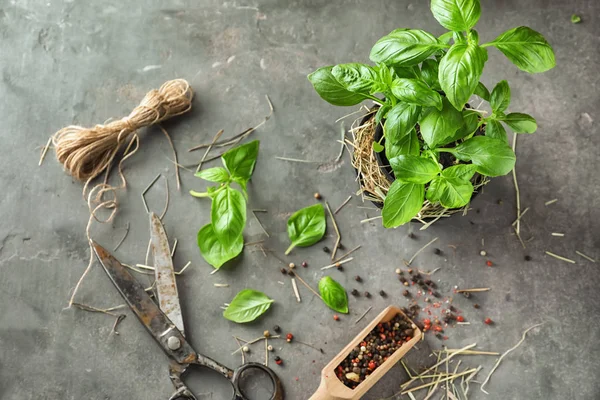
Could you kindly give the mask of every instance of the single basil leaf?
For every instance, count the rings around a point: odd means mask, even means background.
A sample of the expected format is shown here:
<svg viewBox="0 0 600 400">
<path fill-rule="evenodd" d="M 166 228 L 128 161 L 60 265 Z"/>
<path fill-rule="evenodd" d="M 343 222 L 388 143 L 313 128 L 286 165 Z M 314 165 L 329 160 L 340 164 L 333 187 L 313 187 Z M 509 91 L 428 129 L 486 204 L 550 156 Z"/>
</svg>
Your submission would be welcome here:
<svg viewBox="0 0 600 400">
<path fill-rule="evenodd" d="M 392 68 L 394 80 L 395 78 L 416 79 L 420 79 L 421 75 L 418 65 L 412 66 L 395 66 Z M 391 83 L 390 86 L 391 88 Z"/>
<path fill-rule="evenodd" d="M 470 201 L 474 189 L 472 184 L 470 181 L 466 181 L 455 178 L 451 178 L 447 179 L 443 179 L 443 187 L 439 199 L 441 205 L 446 208 L 458 208 L 467 205 Z"/>
<path fill-rule="evenodd" d="M 223 264 L 239 255 L 242 251 L 244 246 L 243 236 L 241 235 L 232 243 L 228 246 L 224 246 L 218 239 L 210 223 L 201 228 L 197 235 L 197 242 L 202 256 L 205 260 L 208 263 L 216 269 L 219 269 Z"/>
<path fill-rule="evenodd" d="M 328 276 L 321 278 L 318 285 L 319 291 L 324 303 L 330 308 L 335 311 L 346 314 L 348 313 L 348 305 L 347 294 L 344 288 L 336 281 Z"/>
<path fill-rule="evenodd" d="M 505 128 L 503 126 L 498 120 L 493 119 L 487 121 L 485 128 L 485 135 L 492 138 L 501 140 L 507 144 L 508 144 L 508 140 Z"/>
<path fill-rule="evenodd" d="M 385 198 L 382 212 L 383 224 L 385 228 L 390 228 L 399 226 L 408 222 L 419 213 L 423 205 L 424 197 L 424 184 L 406 183 L 396 179 L 392 184 Z"/>
<path fill-rule="evenodd" d="M 372 144 L 372 148 L 374 152 L 379 153 L 383 151 L 384 150 L 384 146 L 379 143 L 374 141 Z"/>
<path fill-rule="evenodd" d="M 477 169 L 477 166 L 473 164 L 459 164 L 454 166 L 446 168 L 442 171 L 441 176 L 447 179 L 455 178 L 464 181 L 469 181 L 474 175 Z"/>
<path fill-rule="evenodd" d="M 245 200 L 242 194 L 233 188 L 227 186 L 217 193 L 212 200 L 211 213 L 211 222 L 215 233 L 220 242 L 226 247 L 231 247 L 242 234 L 246 221 L 246 205 Z"/>
<path fill-rule="evenodd" d="M 514 132 L 519 133 L 531 133 L 535 132 L 537 128 L 537 124 L 535 119 L 531 116 L 527 114 L 521 113 L 511 113 L 505 116 L 497 118 L 506 123 Z"/>
<path fill-rule="evenodd" d="M 428 106 L 435 107 L 438 109 L 442 109 L 442 99 L 439 93 L 431 89 L 424 83 L 415 79 L 398 78 L 394 80 L 391 89 L 392 94 L 401 101 L 422 106 Z"/>
<path fill-rule="evenodd" d="M 376 124 L 380 124 L 381 121 L 386 118 L 387 113 L 388 113 L 391 108 L 391 105 L 387 104 L 382 104 L 384 105 L 380 106 L 375 116 L 375 118 Z"/>
<path fill-rule="evenodd" d="M 416 65 L 430 56 L 439 49 L 445 47 L 431 34 L 421 30 L 407 29 L 397 29 L 378 40 L 372 49 L 370 54 L 370 58 L 373 62 L 406 66 Z"/>
<path fill-rule="evenodd" d="M 521 70 L 531 73 L 535 73 L 544 72 L 552 68 L 556 65 L 554 52 L 551 46 L 541 34 L 527 27 L 521 26 L 510 30 L 503 33 L 491 42 L 483 46 L 495 46 L 511 61 Z"/>
<path fill-rule="evenodd" d="M 465 161 L 470 161 L 477 166 L 477 172 L 490 177 L 505 175 L 509 173 L 514 167 L 516 160 L 513 150 L 503 141 L 485 136 L 476 136 L 455 147 L 452 152 L 458 159 Z"/>
<path fill-rule="evenodd" d="M 426 193 L 426 198 L 429 202 L 434 203 L 438 202 L 444 188 L 445 184 L 445 180 L 438 176 L 433 180 L 429 184 Z"/>
<path fill-rule="evenodd" d="M 254 320 L 266 312 L 274 301 L 267 296 L 262 292 L 250 289 L 244 289 L 237 294 L 231 301 L 223 314 L 224 318 L 237 323 L 246 323 Z"/>
<path fill-rule="evenodd" d="M 474 26 L 475 26 L 481 15 L 481 9 L 479 0 L 431 0 L 431 10 L 435 19 L 445 28 L 452 31 L 468 31 Z"/>
<path fill-rule="evenodd" d="M 438 41 L 444 44 L 449 45 L 451 40 L 453 39 L 453 32 L 451 31 L 449 32 L 447 32 L 438 37 Z"/>
<path fill-rule="evenodd" d="M 333 68 L 332 66 L 328 66 L 320 68 L 307 76 L 309 80 L 320 97 L 331 104 L 338 106 L 350 106 L 355 105 L 363 101 L 366 97 L 362 94 L 352 92 L 347 89 L 335 79 L 331 72 Z"/>
<path fill-rule="evenodd" d="M 511 92 L 508 84 L 506 80 L 502 80 L 495 86 L 491 94 L 490 101 L 490 106 L 494 112 L 504 112 L 508 107 L 510 103 L 511 97 Z"/>
<path fill-rule="evenodd" d="M 410 133 L 406 135 L 396 143 L 390 142 L 386 142 L 385 145 L 386 156 L 388 160 L 389 160 L 400 155 L 409 155 L 420 156 L 420 145 L 415 128 Z"/>
<path fill-rule="evenodd" d="M 463 125 L 450 137 L 442 141 L 439 145 L 443 145 L 455 142 L 461 139 L 470 135 L 476 131 L 479 125 L 479 114 L 469 109 L 465 109 L 462 113 L 463 121 Z"/>
<path fill-rule="evenodd" d="M 430 158 L 408 155 L 401 155 L 390 160 L 390 164 L 394 172 L 396 179 L 405 182 L 424 184 L 432 180 L 440 171 L 439 165 Z"/>
<path fill-rule="evenodd" d="M 378 82 L 378 77 L 376 71 L 371 67 L 367 65 L 356 63 L 349 63 L 347 64 L 341 64 L 334 66 L 331 72 L 336 80 L 349 91 L 359 93 L 369 93 L 374 84 Z"/>
<path fill-rule="evenodd" d="M 386 142 L 396 143 L 409 133 L 415 126 L 418 120 L 421 111 L 421 107 L 416 105 L 401 102 L 397 104 L 388 112 L 384 126 L 384 131 Z"/>
<path fill-rule="evenodd" d="M 310 246 L 318 242 L 324 235 L 326 228 L 326 222 L 324 209 L 321 204 L 316 204 L 297 211 L 288 219 L 287 226 L 287 231 L 291 244 L 284 254 L 288 255 L 295 246 L 305 247 Z"/>
<path fill-rule="evenodd" d="M 479 82 L 476 87 L 474 94 L 485 100 L 489 102 L 490 100 L 490 93 L 483 83 Z"/>
<path fill-rule="evenodd" d="M 232 179 L 248 181 L 251 177 L 255 167 L 259 149 L 259 140 L 255 140 L 249 143 L 233 148 L 222 155 L 222 162 L 231 175 Z"/>
<path fill-rule="evenodd" d="M 428 59 L 423 61 L 421 68 L 421 72 L 423 81 L 431 88 L 435 90 L 441 90 L 441 86 L 440 86 L 438 77 L 439 71 L 439 63 L 432 59 Z"/>
<path fill-rule="evenodd" d="M 439 69 L 439 81 L 442 89 L 453 106 L 458 110 L 462 110 L 464 106 L 477 87 L 483 71 L 484 65 L 487 60 L 487 50 L 475 44 L 471 43 L 466 44 L 460 43 L 452 46 L 440 62 Z"/>
<path fill-rule="evenodd" d="M 443 107 L 441 111 L 434 108 L 429 108 L 425 110 L 419 122 L 421 134 L 424 140 L 430 147 L 434 147 L 438 144 L 443 142 L 447 138 L 452 137 L 457 130 L 463 125 L 464 121 L 461 113 L 452 106 L 446 98 L 443 98 Z"/>
<path fill-rule="evenodd" d="M 218 183 L 228 182 L 230 178 L 229 172 L 225 168 L 219 167 L 215 167 L 200 171 L 196 173 L 195 172 L 195 176 L 211 182 L 220 182 Z"/>
<path fill-rule="evenodd" d="M 377 67 L 375 67 L 376 72 L 377 70 L 379 80 L 383 85 L 387 87 L 391 86 L 392 83 L 394 78 L 393 77 L 394 72 L 392 68 L 391 70 L 386 64 L 380 63 L 379 63 Z"/>
</svg>

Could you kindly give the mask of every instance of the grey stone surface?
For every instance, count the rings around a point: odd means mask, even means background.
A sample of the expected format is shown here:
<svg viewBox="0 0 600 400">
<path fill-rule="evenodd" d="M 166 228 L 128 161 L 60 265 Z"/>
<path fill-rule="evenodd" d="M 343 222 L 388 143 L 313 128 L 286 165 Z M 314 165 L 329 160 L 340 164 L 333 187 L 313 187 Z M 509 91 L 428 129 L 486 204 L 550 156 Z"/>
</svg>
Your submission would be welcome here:
<svg viewBox="0 0 600 400">
<path fill-rule="evenodd" d="M 260 158 L 250 188 L 250 207 L 270 210 L 260 216 L 271 235 L 265 245 L 281 254 L 288 244 L 284 226 L 290 213 L 313 202 L 312 193 L 319 190 L 334 208 L 357 189 L 347 155 L 340 164 L 331 164 L 338 151 L 339 124 L 333 122 L 352 110 L 332 107 L 317 98 L 305 76 L 320 65 L 367 60 L 370 47 L 379 37 L 397 27 L 414 27 L 442 33 L 424 1 L 199 1 L 13 1 L 0 1 L 1 95 L 0 228 L 0 399 L 166 399 L 171 392 L 165 356 L 130 313 L 114 336 L 111 317 L 64 307 L 89 258 L 84 233 L 89 214 L 81 195 L 82 185 L 65 175 L 50 153 L 42 167 L 37 166 L 40 146 L 60 127 L 73 123 L 87 126 L 129 113 L 147 91 L 176 76 L 188 79 L 197 93 L 192 112 L 164 125 L 171 133 L 183 164 L 196 162 L 201 154 L 185 152 L 188 147 L 208 140 L 222 127 L 229 136 L 259 122 L 269 110 L 263 96 L 268 93 L 277 111 L 254 136 L 261 140 Z M 288 281 L 279 272 L 280 262 L 248 247 L 240 259 L 213 276 L 196 248 L 196 232 L 209 218 L 209 202 L 192 198 L 187 191 L 204 185 L 184 170 L 182 192 L 176 192 L 169 146 L 157 128 L 141 131 L 141 150 L 125 164 L 128 189 L 119 191 L 120 210 L 113 224 L 93 225 L 93 238 L 111 248 L 118 242 L 128 221 L 132 231 L 116 253 L 124 262 L 144 262 L 149 227 L 139 194 L 159 172 L 170 179 L 171 205 L 164 220 L 170 237 L 179 239 L 175 265 L 193 264 L 178 281 L 188 337 L 198 350 L 231 366 L 240 363 L 231 334 L 252 339 L 276 323 L 303 341 L 324 347 L 326 355 L 305 346 L 272 341 L 286 366 L 278 368 L 289 399 L 306 399 L 318 386 L 320 369 L 381 309 L 390 303 L 405 304 L 393 270 L 434 236 L 445 257 L 426 251 L 415 260 L 422 269 L 442 268 L 434 276 L 446 295 L 454 287 L 490 286 L 491 292 L 477 295 L 478 311 L 464 297 L 455 300 L 471 324 L 449 330 L 447 345 L 453 349 L 476 342 L 481 349 L 503 351 L 515 344 L 526 327 L 544 321 L 494 374 L 487 397 L 473 385 L 473 399 L 599 399 L 600 306 L 598 266 L 574 254 L 576 249 L 599 259 L 599 119 L 600 7 L 595 0 L 555 1 L 486 1 L 478 29 L 482 40 L 489 40 L 509 28 L 525 24 L 543 33 L 556 49 L 557 68 L 534 77 L 520 71 L 492 49 L 483 80 L 488 86 L 508 78 L 513 92 L 512 109 L 534 114 L 540 124 L 537 134 L 519 137 L 517 170 L 523 207 L 531 208 L 523 221 L 524 239 L 533 238 L 523 250 L 509 227 L 515 216 L 515 196 L 511 176 L 496 179 L 473 201 L 473 210 L 465 217 L 451 217 L 421 232 L 416 224 L 386 231 L 377 222 L 361 224 L 360 220 L 377 212 L 356 207 L 362 204 L 357 196 L 337 217 L 346 247 L 363 246 L 344 272 L 329 272 L 349 289 L 357 285 L 351 277 L 358 273 L 364 277 L 363 290 L 387 290 L 389 298 L 350 299 L 351 314 L 336 322 L 322 303 L 301 286 L 303 301 L 297 305 Z M 222 319 L 220 306 L 245 286 L 261 290 L 276 300 L 272 310 L 256 323 L 241 326 Z M 77 294 L 77 301 L 99 307 L 119 305 L 122 301 L 100 268 L 94 267 Z M 289 260 L 310 262 L 301 275 L 315 287 L 327 258 L 320 248 L 334 243 L 332 231 L 321 245 L 294 251 Z M 397 367 L 364 398 L 377 399 L 393 395 L 406 377 Z M 200 399 L 229 399 L 222 382 L 211 375 L 195 381 Z M 436 337 L 428 336 L 419 353 L 412 354 L 411 364 L 430 363 L 426 349 L 441 347 Z M 166 190 L 161 179 L 147 196 L 151 209 L 161 210 Z M 247 242 L 264 239 L 259 225 L 250 217 L 246 232 Z M 489 371 L 494 359 L 471 357 L 462 364 L 485 366 L 479 380 Z M 317 160 L 324 165 L 283 162 L 275 155 Z M 546 249 L 576 260 L 574 265 L 545 256 Z M 370 305 L 375 309 L 357 326 L 353 321 Z M 495 266 L 488 269 L 479 253 L 483 246 Z M 263 350 L 256 346 L 249 358 L 261 362 Z M 569 22 L 572 12 L 582 16 L 579 26 Z M 481 323 L 487 315 L 497 322 L 493 327 Z M 230 283 L 228 288 L 214 288 L 213 283 Z M 416 232 L 418 240 L 407 239 L 408 231 Z M 543 203 L 556 197 L 559 201 L 547 207 Z M 553 237 L 550 232 L 565 232 L 565 237 Z"/>
</svg>

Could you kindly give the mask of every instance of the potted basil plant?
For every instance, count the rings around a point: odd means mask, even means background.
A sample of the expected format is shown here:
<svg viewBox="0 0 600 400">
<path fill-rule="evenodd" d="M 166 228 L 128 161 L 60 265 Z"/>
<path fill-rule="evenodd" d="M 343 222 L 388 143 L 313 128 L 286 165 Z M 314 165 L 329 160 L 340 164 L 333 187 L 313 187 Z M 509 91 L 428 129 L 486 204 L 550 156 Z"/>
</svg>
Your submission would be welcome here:
<svg viewBox="0 0 600 400">
<path fill-rule="evenodd" d="M 511 95 L 508 83 L 502 79 L 490 92 L 480 81 L 490 48 L 496 48 L 520 69 L 530 73 L 543 72 L 555 67 L 555 57 L 551 46 L 540 33 L 523 26 L 508 30 L 489 42 L 482 41 L 474 28 L 481 14 L 480 0 L 431 0 L 431 10 L 436 20 L 449 31 L 438 37 L 420 29 L 396 29 L 376 42 L 369 55 L 373 65 L 350 63 L 319 68 L 307 77 L 320 97 L 335 106 L 353 106 L 370 99 L 377 104 L 354 130 L 354 165 L 358 171 L 363 191 L 372 195 L 371 200 L 383 201 L 382 217 L 385 228 L 396 227 L 415 219 L 440 216 L 468 206 L 474 191 L 491 177 L 506 175 L 514 168 L 516 157 L 507 140 L 506 126 L 516 133 L 533 133 L 537 128 L 536 120 L 530 115 L 508 111 Z M 489 102 L 491 112 L 471 108 L 467 102 L 474 94 Z"/>
</svg>

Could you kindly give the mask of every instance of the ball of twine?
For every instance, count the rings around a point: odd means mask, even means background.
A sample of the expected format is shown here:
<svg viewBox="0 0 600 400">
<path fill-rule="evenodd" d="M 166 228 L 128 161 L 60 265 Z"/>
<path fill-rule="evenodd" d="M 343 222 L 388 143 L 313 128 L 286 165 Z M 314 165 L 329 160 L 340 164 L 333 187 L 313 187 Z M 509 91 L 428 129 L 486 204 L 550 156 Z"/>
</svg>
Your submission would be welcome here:
<svg viewBox="0 0 600 400">
<path fill-rule="evenodd" d="M 109 167 L 121 147 L 130 135 L 140 128 L 152 125 L 181 114 L 190 110 L 193 92 L 188 82 L 181 78 L 165 82 L 158 90 L 154 89 L 147 93 L 143 100 L 127 117 L 107 123 L 88 128 L 73 125 L 63 128 L 54 134 L 52 140 L 58 161 L 63 165 L 70 175 L 80 181 L 88 181 L 96 177 Z"/>
</svg>

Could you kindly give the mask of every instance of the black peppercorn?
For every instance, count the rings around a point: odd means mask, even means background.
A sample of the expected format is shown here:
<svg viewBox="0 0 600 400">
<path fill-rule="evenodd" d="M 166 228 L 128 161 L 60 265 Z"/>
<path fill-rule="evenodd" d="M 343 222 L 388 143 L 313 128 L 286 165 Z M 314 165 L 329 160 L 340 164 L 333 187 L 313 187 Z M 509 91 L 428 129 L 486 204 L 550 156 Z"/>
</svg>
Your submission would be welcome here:
<svg viewBox="0 0 600 400">
<path fill-rule="evenodd" d="M 280 271 L 281 271 L 281 273 L 285 275 L 286 273 L 287 275 L 287 269 L 283 267 L 282 267 Z"/>
<path fill-rule="evenodd" d="M 410 292 L 407 290 L 405 290 L 402 292 L 403 296 L 408 297 L 410 296 Z"/>
<path fill-rule="evenodd" d="M 281 328 L 277 325 L 273 326 L 273 328 L 274 332 L 279 333 L 281 332 Z"/>
<path fill-rule="evenodd" d="M 357 275 L 354 277 L 355 281 L 360 282 L 362 282 L 362 278 L 358 275 Z"/>
<path fill-rule="evenodd" d="M 338 249 L 340 250 L 344 250 L 345 248 L 345 246 L 340 242 L 338 245 Z"/>
<path fill-rule="evenodd" d="M 442 253 L 442 252 L 439 248 L 435 248 L 434 250 L 434 254 L 439 255 L 443 254 Z"/>
<path fill-rule="evenodd" d="M 357 289 L 353 289 L 351 292 L 351 294 L 355 296 L 359 296 L 359 291 Z"/>
<path fill-rule="evenodd" d="M 413 239 L 417 238 L 416 237 L 412 232 L 408 234 L 408 238 Z"/>
<path fill-rule="evenodd" d="M 471 293 L 469 292 L 462 292 L 463 296 L 466 298 L 471 298 Z"/>
<path fill-rule="evenodd" d="M 371 294 L 367 291 L 364 292 L 365 297 L 370 298 L 371 296 Z"/>
<path fill-rule="evenodd" d="M 531 261 L 532 258 L 530 257 L 532 256 L 526 255 L 524 257 L 525 261 Z"/>
<path fill-rule="evenodd" d="M 323 250 L 325 253 L 330 253 L 330 249 L 326 246 L 325 247 L 324 245 Z"/>
<path fill-rule="evenodd" d="M 437 298 L 439 298 L 441 295 L 440 296 L 439 292 L 434 292 L 436 291 L 432 292 L 432 295 Z"/>
<path fill-rule="evenodd" d="M 293 276 L 291 277 L 295 276 L 295 275 L 294 271 L 290 270 L 287 271 L 287 272 L 289 276 Z"/>
<path fill-rule="evenodd" d="M 342 271 L 343 271 L 344 267 L 343 269 L 343 265 L 339 264 L 336 266 L 337 270 Z"/>
<path fill-rule="evenodd" d="M 384 297 L 386 296 L 386 292 L 384 290 L 380 290 L 379 295 L 380 293 L 380 296 Z"/>
<path fill-rule="evenodd" d="M 476 303 L 472 306 L 476 309 L 479 309 L 480 307 L 480 305 Z"/>
<path fill-rule="evenodd" d="M 443 340 L 443 336 L 439 333 L 437 333 L 435 334 L 436 338 L 438 338 L 439 340 Z"/>
</svg>

